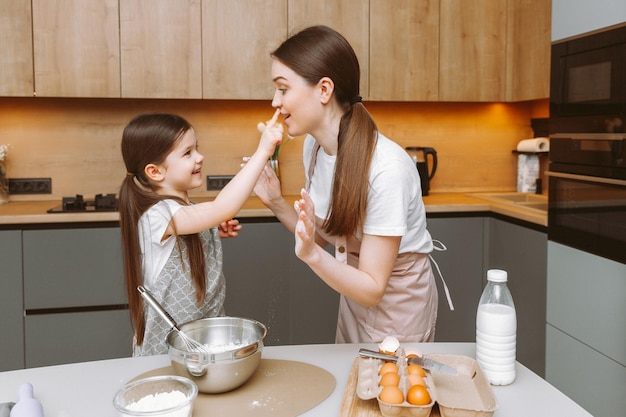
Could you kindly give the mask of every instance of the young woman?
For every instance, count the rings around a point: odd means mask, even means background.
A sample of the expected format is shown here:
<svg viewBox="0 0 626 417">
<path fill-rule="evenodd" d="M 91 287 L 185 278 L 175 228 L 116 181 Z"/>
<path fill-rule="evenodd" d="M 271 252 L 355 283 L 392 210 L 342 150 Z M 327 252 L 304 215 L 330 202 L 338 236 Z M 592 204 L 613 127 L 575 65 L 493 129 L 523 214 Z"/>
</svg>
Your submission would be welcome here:
<svg viewBox="0 0 626 417">
<path fill-rule="evenodd" d="M 195 133 L 191 125 L 180 116 L 169 114 L 150 114 L 140 115 L 131 120 L 124 130 L 121 146 L 127 173 L 120 190 L 120 220 L 122 233 L 125 273 L 132 324 L 134 329 L 134 355 L 167 354 L 166 336 L 170 328 L 157 314 L 144 304 L 137 290 L 137 285 L 144 285 L 178 323 L 224 314 L 225 285 L 222 270 L 222 249 L 220 237 L 235 236 L 241 228 L 237 221 L 231 220 L 248 198 L 263 167 L 282 137 L 282 125 L 276 123 L 279 114 L 277 110 L 262 134 L 257 150 L 247 163 L 213 201 L 193 204 L 189 200 L 188 191 L 202 185 L 202 169 L 203 157 L 199 152 Z"/>
<path fill-rule="evenodd" d="M 276 88 L 272 104 L 284 117 L 283 122 L 290 136 L 306 135 L 303 154 L 307 185 L 294 209 L 282 198 L 278 181 L 272 170 L 266 167 L 255 188 L 255 192 L 289 230 L 295 233 L 297 255 L 326 283 L 341 294 L 336 342 L 380 342 L 389 334 L 403 341 L 433 341 L 437 314 L 437 291 L 428 255 L 433 249 L 432 239 L 426 228 L 425 208 L 421 196 L 420 181 L 416 167 L 404 149 L 380 133 L 359 97 L 360 68 L 356 55 L 344 37 L 326 26 L 314 26 L 297 33 L 273 51 L 272 78 Z M 335 258 L 323 249 L 329 242 L 335 246 Z"/>
</svg>

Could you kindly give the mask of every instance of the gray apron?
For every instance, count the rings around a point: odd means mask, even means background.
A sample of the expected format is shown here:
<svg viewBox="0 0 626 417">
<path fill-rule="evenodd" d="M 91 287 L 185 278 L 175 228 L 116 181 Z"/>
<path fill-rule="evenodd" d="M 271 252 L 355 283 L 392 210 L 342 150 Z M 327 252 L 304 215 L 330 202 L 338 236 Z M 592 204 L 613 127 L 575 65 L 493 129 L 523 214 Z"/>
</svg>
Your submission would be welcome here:
<svg viewBox="0 0 626 417">
<path fill-rule="evenodd" d="M 197 303 L 195 289 L 190 279 L 190 268 L 186 245 L 184 241 L 180 242 L 182 253 L 182 266 L 178 244 L 174 248 L 155 284 L 147 288 L 158 302 L 168 311 L 174 320 L 179 324 L 203 318 L 220 316 L 224 315 L 223 305 L 225 297 L 225 281 L 222 269 L 222 246 L 217 227 L 200 233 L 205 259 L 207 286 L 205 301 L 200 307 Z M 168 353 L 166 337 L 171 329 L 155 311 L 146 305 L 144 313 L 146 324 L 143 345 L 134 347 L 134 356 L 140 356 L 164 354 Z"/>
</svg>

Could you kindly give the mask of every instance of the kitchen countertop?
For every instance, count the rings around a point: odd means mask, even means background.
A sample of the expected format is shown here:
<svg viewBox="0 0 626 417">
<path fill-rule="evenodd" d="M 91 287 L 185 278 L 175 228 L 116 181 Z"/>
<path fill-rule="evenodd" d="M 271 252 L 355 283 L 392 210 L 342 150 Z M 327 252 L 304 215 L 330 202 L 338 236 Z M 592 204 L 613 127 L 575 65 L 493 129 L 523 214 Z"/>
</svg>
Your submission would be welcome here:
<svg viewBox="0 0 626 417">
<path fill-rule="evenodd" d="M 116 414 L 111 402 L 116 391 L 130 380 L 149 371 L 170 365 L 168 355 L 115 359 L 4 372 L 0 373 L 0 403 L 17 401 L 18 387 L 25 382 L 33 384 L 35 397 L 42 403 L 46 417 L 57 417 L 112 416 Z M 516 363 L 516 379 L 512 385 L 492 387 L 499 406 L 493 417 L 551 416 L 590 417 L 589 413 L 543 379 L 519 363 Z M 302 415 L 310 417 L 321 417 L 338 416 L 353 362 L 360 347 L 378 349 L 374 344 L 329 344 L 325 345 L 301 345 L 264 347 L 263 358 L 289 360 L 309 363 L 324 369 L 331 373 L 336 379 L 336 385 L 332 393 L 320 404 Z M 424 343 L 420 344 L 406 343 L 404 347 L 413 346 L 425 353 L 459 354 L 474 358 L 476 346 L 472 343 Z"/>
<path fill-rule="evenodd" d="M 114 222 L 119 220 L 118 212 L 60 213 L 47 213 L 47 210 L 60 204 L 59 199 L 50 201 L 13 201 L 0 206 L 0 225 L 41 224 L 51 223 Z M 430 195 L 423 197 L 427 213 L 454 213 L 477 212 L 493 212 L 542 226 L 547 226 L 547 213 L 506 204 L 500 204 L 473 197 L 465 193 L 431 193 Z M 240 218 L 251 217 L 272 217 L 273 213 L 263 205 L 257 197 L 252 196 L 236 216 Z M 286 196 L 287 200 L 291 202 L 295 201 L 299 196 Z M 206 201 L 201 199 L 192 199 L 197 202 Z"/>
</svg>

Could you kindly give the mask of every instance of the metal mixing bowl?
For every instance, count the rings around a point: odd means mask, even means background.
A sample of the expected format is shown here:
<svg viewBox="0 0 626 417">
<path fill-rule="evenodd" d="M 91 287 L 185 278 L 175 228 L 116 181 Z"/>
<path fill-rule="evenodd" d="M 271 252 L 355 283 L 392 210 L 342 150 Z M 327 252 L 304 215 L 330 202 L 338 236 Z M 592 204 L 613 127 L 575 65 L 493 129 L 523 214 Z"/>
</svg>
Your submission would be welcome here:
<svg viewBox="0 0 626 417">
<path fill-rule="evenodd" d="M 263 347 L 263 340 L 267 332 L 266 326 L 258 321 L 243 318 L 231 317 L 217 317 L 197 320 L 183 324 L 179 327 L 186 335 L 207 346 L 210 351 L 215 353 L 207 354 L 188 351 L 184 343 L 175 331 L 170 332 L 166 339 L 172 366 L 176 374 L 192 379 L 201 393 L 220 393 L 232 390 L 240 386 L 250 378 L 257 368 L 259 364 Z"/>
</svg>

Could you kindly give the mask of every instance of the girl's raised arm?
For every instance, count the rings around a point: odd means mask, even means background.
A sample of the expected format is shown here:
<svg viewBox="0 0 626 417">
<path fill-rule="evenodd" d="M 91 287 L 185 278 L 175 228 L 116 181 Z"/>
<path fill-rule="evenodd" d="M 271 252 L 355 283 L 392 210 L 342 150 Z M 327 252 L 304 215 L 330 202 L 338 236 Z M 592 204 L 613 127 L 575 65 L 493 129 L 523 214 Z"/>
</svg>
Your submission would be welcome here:
<svg viewBox="0 0 626 417">
<path fill-rule="evenodd" d="M 252 192 L 258 178 L 268 160 L 273 153 L 275 147 L 281 143 L 283 135 L 283 125 L 277 122 L 280 111 L 276 110 L 272 118 L 267 124 L 262 134 L 256 151 L 242 168 L 215 198 L 215 200 L 183 207 L 176 212 L 172 220 L 175 224 L 176 232 L 180 235 L 196 233 L 214 227 L 235 216 L 247 200 Z M 168 229 L 167 234 L 172 234 L 173 230 Z"/>
</svg>

